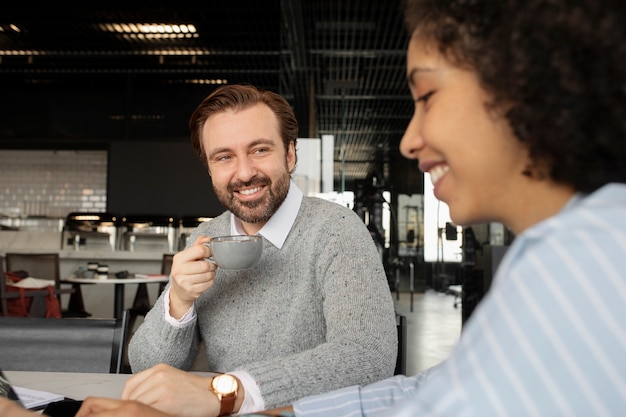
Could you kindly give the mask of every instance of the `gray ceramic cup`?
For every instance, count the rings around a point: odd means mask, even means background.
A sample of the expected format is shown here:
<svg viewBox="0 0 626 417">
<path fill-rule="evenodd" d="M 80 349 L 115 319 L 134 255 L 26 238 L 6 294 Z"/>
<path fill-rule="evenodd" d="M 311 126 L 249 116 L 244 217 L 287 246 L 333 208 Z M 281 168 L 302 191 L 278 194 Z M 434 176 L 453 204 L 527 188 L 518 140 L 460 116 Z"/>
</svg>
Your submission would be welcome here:
<svg viewBox="0 0 626 417">
<path fill-rule="evenodd" d="M 221 268 L 231 270 L 238 270 L 251 268 L 255 266 L 261 258 L 263 246 L 263 237 L 255 235 L 235 235 L 231 236 L 225 236 L 213 237 L 211 241 L 203 244 L 211 249 L 212 256 L 204 259 L 216 264 Z"/>
</svg>

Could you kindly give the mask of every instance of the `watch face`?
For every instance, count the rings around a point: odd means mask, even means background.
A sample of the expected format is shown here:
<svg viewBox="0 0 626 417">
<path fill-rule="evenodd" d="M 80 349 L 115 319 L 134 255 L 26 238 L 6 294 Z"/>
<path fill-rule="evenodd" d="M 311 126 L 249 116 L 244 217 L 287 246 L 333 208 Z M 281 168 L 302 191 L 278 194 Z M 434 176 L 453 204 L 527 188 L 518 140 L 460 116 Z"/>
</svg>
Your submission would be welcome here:
<svg viewBox="0 0 626 417">
<path fill-rule="evenodd" d="M 229 394 L 237 391 L 238 387 L 237 381 L 235 377 L 230 375 L 224 374 L 223 375 L 219 375 L 213 378 L 212 382 L 212 386 L 215 391 L 222 394 Z"/>
</svg>

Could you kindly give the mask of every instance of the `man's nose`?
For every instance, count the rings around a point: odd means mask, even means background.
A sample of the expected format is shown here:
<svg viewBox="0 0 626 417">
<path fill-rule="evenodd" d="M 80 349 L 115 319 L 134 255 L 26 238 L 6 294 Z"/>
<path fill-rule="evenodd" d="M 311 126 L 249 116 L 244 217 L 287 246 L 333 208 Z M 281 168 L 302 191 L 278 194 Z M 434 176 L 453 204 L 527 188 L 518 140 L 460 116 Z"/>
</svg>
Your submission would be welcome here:
<svg viewBox="0 0 626 417">
<path fill-rule="evenodd" d="M 257 174 L 257 170 L 256 165 L 250 158 L 239 158 L 237 162 L 236 171 L 236 175 L 239 180 L 243 182 L 247 182 Z"/>
</svg>

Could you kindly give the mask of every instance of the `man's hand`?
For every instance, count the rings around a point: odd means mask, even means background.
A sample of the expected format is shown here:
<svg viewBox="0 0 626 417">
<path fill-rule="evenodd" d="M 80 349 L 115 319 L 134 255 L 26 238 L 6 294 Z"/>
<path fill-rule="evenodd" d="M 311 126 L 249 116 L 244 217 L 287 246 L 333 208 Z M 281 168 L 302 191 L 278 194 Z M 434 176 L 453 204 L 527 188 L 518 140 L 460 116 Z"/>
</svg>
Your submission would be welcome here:
<svg viewBox="0 0 626 417">
<path fill-rule="evenodd" d="M 179 319 L 191 308 L 195 300 L 205 291 L 213 285 L 217 266 L 213 263 L 205 261 L 204 258 L 209 257 L 211 253 L 210 249 L 202 244 L 211 240 L 210 237 L 204 237 L 202 236 L 197 238 L 193 245 L 186 249 L 174 255 L 171 270 L 172 282 L 170 290 L 170 315 L 174 318 Z"/>
<path fill-rule="evenodd" d="M 171 415 L 162 412 L 156 409 L 137 401 L 127 401 L 98 397 L 87 397 L 75 417 L 172 417 Z"/>
<path fill-rule="evenodd" d="M 122 395 L 122 400 L 136 400 L 164 412 L 175 416 L 196 417 L 219 416 L 220 402 L 210 389 L 211 378 L 202 377 L 162 364 L 160 364 L 132 376 L 126 383 Z"/>
</svg>

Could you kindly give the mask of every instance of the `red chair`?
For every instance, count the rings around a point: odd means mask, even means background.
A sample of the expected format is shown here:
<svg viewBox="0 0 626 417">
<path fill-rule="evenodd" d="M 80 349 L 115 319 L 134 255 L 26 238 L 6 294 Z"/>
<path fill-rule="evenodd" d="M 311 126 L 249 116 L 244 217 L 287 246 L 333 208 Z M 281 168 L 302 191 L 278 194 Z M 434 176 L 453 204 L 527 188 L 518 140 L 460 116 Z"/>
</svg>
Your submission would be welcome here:
<svg viewBox="0 0 626 417">
<path fill-rule="evenodd" d="M 5 253 L 6 263 L 6 270 L 11 272 L 20 271 L 26 271 L 32 277 L 54 281 L 54 291 L 61 306 L 63 305 L 61 301 L 61 295 L 69 295 L 74 294 L 76 290 L 73 288 L 62 288 L 60 281 L 60 262 L 58 253 Z M 89 315 L 88 313 L 63 310 L 62 313 L 64 317 L 85 317 Z"/>
</svg>

